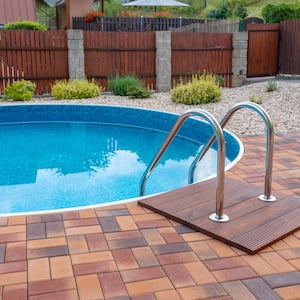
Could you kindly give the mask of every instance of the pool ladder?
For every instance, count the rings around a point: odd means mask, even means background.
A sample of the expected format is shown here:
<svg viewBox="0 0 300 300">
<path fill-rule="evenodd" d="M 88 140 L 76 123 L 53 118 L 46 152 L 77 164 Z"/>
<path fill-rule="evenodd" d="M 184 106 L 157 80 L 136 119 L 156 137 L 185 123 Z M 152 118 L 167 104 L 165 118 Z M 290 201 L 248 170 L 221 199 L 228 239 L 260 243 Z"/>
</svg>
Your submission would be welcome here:
<svg viewBox="0 0 300 300">
<path fill-rule="evenodd" d="M 198 117 L 203 118 L 211 124 L 214 130 L 214 134 L 197 155 L 190 166 L 188 174 L 188 182 L 189 184 L 194 182 L 194 173 L 199 163 L 206 153 L 216 140 L 218 145 L 217 156 L 217 171 L 216 206 L 216 212 L 211 214 L 209 218 L 214 221 L 219 222 L 225 222 L 229 220 L 229 217 L 223 212 L 224 192 L 225 162 L 225 156 L 226 150 L 223 129 L 235 112 L 243 108 L 247 108 L 256 112 L 257 112 L 264 122 L 266 127 L 266 156 L 265 175 L 264 194 L 257 197 L 261 200 L 270 202 L 277 201 L 275 197 L 271 195 L 272 174 L 273 160 L 274 134 L 273 124 L 269 115 L 260 105 L 250 102 L 242 102 L 233 106 L 226 114 L 219 124 L 212 114 L 202 109 L 189 110 L 179 116 L 172 129 L 142 176 L 140 183 L 140 196 L 144 196 L 147 181 L 152 172 L 162 156 L 165 152 L 170 144 L 185 121 L 186 120 L 191 117 Z"/>
</svg>

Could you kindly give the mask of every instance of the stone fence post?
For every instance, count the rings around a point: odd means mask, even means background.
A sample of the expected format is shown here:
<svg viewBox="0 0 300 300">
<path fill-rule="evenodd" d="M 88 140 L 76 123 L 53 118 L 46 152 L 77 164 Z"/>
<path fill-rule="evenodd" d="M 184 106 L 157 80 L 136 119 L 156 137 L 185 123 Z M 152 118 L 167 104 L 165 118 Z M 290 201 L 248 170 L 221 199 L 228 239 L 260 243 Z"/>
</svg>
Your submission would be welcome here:
<svg viewBox="0 0 300 300">
<path fill-rule="evenodd" d="M 171 67 L 171 31 L 160 31 L 156 33 L 156 92 L 169 92 L 171 88 L 171 72 L 172 74 Z"/>
<path fill-rule="evenodd" d="M 246 80 L 247 76 L 247 60 L 248 38 L 248 32 L 234 32 L 233 35 L 233 43 L 232 64 L 232 70 L 233 74 L 232 81 L 232 87 L 237 87 L 243 85 L 243 84 Z"/>
<path fill-rule="evenodd" d="M 84 57 L 83 30 L 76 30 L 70 29 L 72 30 L 67 30 L 67 35 L 68 55 L 69 77 L 71 80 L 74 79 L 84 79 L 85 77 Z"/>
</svg>

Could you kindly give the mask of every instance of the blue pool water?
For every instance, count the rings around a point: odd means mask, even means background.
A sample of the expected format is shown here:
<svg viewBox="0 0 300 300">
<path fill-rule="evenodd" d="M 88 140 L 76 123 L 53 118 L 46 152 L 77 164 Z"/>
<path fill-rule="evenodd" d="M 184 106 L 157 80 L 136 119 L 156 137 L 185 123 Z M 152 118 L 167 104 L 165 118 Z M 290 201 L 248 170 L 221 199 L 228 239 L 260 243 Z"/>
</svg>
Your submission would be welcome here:
<svg viewBox="0 0 300 300">
<path fill-rule="evenodd" d="M 140 178 L 167 135 L 176 120 L 176 115 L 132 108 L 82 105 L 16 105 L 0 107 L 0 214 L 40 211 L 88 206 L 138 197 Z M 187 184 L 187 173 L 189 166 L 202 144 L 212 132 L 209 125 L 203 122 L 192 120 L 184 125 L 147 182 L 146 195 L 178 188 Z M 200 180 L 213 175 L 216 171 L 217 152 L 212 148 L 197 170 L 196 179 Z M 240 155 L 240 143 L 232 136 L 227 133 L 227 164 Z"/>
</svg>

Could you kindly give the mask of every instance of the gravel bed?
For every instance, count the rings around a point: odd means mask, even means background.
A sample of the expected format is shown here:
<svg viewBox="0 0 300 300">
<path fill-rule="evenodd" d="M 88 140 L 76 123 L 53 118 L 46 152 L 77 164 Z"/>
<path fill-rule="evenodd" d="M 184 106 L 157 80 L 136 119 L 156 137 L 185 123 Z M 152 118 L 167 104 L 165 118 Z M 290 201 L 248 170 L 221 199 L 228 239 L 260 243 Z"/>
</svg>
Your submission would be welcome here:
<svg viewBox="0 0 300 300">
<path fill-rule="evenodd" d="M 300 127 L 300 80 L 278 80 L 277 83 L 277 90 L 270 92 L 266 92 L 267 81 L 254 82 L 249 83 L 237 88 L 224 88 L 222 91 L 222 97 L 219 102 L 199 105 L 195 106 L 179 104 L 171 102 L 170 93 L 154 93 L 149 99 L 129 99 L 126 97 L 120 97 L 105 93 L 97 98 L 76 100 L 55 100 L 50 97 L 38 97 L 31 100 L 30 103 L 79 103 L 109 105 L 128 106 L 144 108 L 178 113 L 182 113 L 189 109 L 200 108 L 210 112 L 216 119 L 220 121 L 228 110 L 237 103 L 250 100 L 249 96 L 258 99 L 262 99 L 262 107 L 269 113 L 274 125 L 275 133 L 279 132 L 298 131 Z M 265 127 L 264 123 L 258 114 L 248 109 L 242 109 L 234 114 L 226 128 L 238 135 L 248 135 L 261 134 L 265 132 Z"/>
</svg>

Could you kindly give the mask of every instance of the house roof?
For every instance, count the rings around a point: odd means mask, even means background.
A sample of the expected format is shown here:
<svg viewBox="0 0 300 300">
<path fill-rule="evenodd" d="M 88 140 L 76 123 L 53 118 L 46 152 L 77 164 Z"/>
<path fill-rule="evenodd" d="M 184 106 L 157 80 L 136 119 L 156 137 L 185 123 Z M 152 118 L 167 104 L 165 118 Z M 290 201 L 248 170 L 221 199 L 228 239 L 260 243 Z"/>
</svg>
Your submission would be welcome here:
<svg viewBox="0 0 300 300">
<path fill-rule="evenodd" d="M 6 23 L 18 21 L 19 18 L 22 18 L 24 20 L 37 21 L 35 0 L 1 0 L 0 3 L 0 24 L 4 24 Z"/>
</svg>

